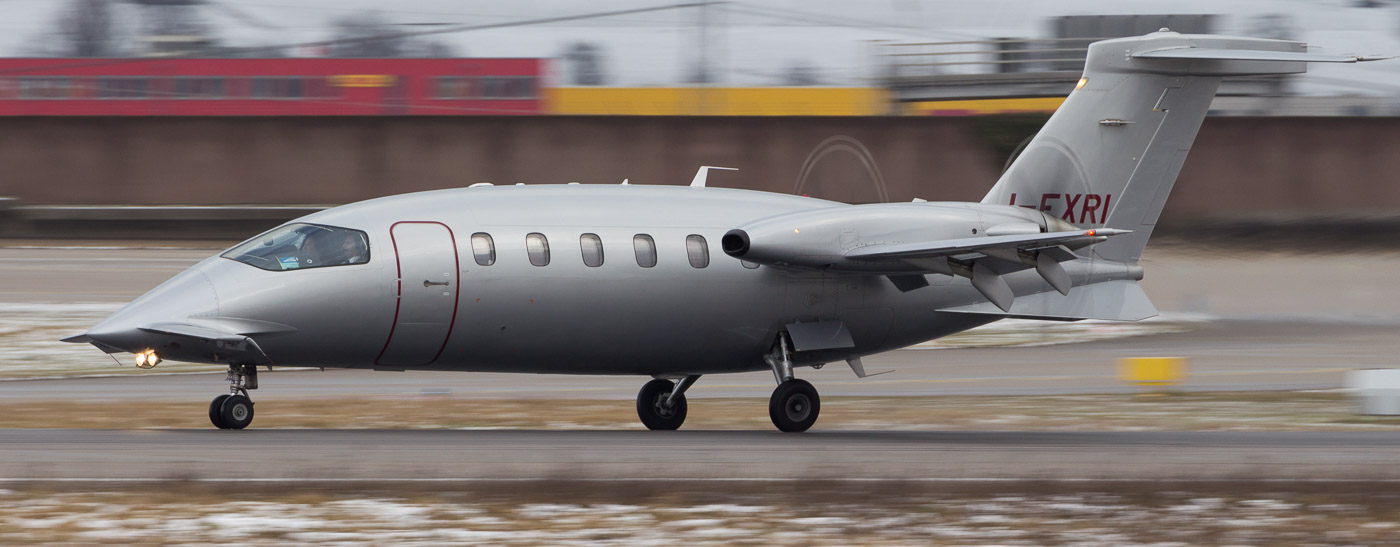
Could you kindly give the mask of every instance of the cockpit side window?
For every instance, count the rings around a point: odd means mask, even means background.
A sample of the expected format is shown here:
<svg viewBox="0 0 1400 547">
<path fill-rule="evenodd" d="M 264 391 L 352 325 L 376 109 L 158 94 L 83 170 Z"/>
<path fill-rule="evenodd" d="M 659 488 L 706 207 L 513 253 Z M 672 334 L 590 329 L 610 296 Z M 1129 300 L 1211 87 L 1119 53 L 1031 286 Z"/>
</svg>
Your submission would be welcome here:
<svg viewBox="0 0 1400 547">
<path fill-rule="evenodd" d="M 224 253 L 220 256 L 266 270 L 277 271 L 368 263 L 370 255 L 367 235 L 363 231 L 322 225 L 298 223 L 279 227 L 242 243 Z"/>
</svg>

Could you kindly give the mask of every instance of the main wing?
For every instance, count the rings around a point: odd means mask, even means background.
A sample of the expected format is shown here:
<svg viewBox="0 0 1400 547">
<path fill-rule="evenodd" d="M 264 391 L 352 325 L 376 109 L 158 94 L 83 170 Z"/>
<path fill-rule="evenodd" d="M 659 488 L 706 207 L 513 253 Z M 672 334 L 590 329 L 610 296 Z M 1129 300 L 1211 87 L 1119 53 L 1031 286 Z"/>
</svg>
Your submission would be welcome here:
<svg viewBox="0 0 1400 547">
<path fill-rule="evenodd" d="M 1022 234 L 911 243 L 867 245 L 848 251 L 845 258 L 855 261 L 899 261 L 927 272 L 968 277 L 976 288 L 1002 311 L 1009 311 L 1014 301 L 1013 291 L 1001 276 L 1032 267 L 1043 279 L 1060 293 L 1067 296 L 1072 285 L 1072 279 L 1060 263 L 1077 259 L 1072 251 L 1131 231 L 1114 229 L 1090 229 L 1032 234 Z M 902 276 L 890 276 L 890 280 L 902 291 L 914 290 L 929 284 L 922 274 Z"/>
<path fill-rule="evenodd" d="M 1010 313 L 1016 297 L 1005 275 L 1033 268 L 1054 290 L 1067 297 L 1075 281 L 1062 264 L 1083 258 L 1075 251 L 1132 231 L 1112 228 L 1079 228 L 1038 211 L 1000 206 L 914 203 L 906 204 L 876 204 L 814 210 L 759 219 L 726 232 L 721 241 L 723 251 L 734 258 L 778 268 L 886 276 L 900 291 L 909 292 L 929 285 L 928 273 L 969 278 L 973 287 L 1004 313 Z M 1119 264 L 1117 270 L 1127 273 L 1129 265 Z"/>
<path fill-rule="evenodd" d="M 872 244 L 859 247 L 845 253 L 846 258 L 854 260 L 896 260 L 944 257 L 970 253 L 980 253 L 995 256 L 1021 251 L 1062 246 L 1078 248 L 1105 240 L 1109 237 L 1131 231 L 1108 228 L 1042 233 L 1008 235 L 908 243 L 886 244 Z"/>
</svg>

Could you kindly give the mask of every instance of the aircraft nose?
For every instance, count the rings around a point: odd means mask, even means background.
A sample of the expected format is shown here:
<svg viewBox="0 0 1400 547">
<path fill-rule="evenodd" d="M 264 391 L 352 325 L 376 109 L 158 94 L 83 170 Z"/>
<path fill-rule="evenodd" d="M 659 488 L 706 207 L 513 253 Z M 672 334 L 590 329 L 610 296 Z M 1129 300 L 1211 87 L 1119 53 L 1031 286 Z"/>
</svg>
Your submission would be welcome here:
<svg viewBox="0 0 1400 547">
<path fill-rule="evenodd" d="M 196 266 L 174 277 L 128 304 L 92 328 L 83 336 L 103 345 L 131 352 L 140 351 L 149 346 L 151 335 L 140 328 L 158 323 L 185 322 L 192 316 L 217 316 L 219 310 L 217 292 L 210 278 Z M 74 337 L 74 341 L 84 341 Z"/>
</svg>

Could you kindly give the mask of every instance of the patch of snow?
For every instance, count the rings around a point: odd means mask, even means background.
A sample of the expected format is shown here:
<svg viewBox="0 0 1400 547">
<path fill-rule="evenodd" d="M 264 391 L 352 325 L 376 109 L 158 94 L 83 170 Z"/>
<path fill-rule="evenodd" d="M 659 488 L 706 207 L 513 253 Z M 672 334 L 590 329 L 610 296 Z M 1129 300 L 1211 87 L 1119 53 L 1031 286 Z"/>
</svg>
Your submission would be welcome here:
<svg viewBox="0 0 1400 547">
<path fill-rule="evenodd" d="M 749 505 L 717 504 L 684 507 L 676 507 L 664 509 L 668 512 L 685 513 L 724 513 L 745 514 L 765 512 L 770 512 L 775 509 L 769 506 Z"/>
<path fill-rule="evenodd" d="M 726 523 L 727 521 L 723 519 L 685 519 L 666 522 L 664 524 L 671 527 L 684 528 L 698 528 L 703 527 L 718 526 Z"/>
</svg>

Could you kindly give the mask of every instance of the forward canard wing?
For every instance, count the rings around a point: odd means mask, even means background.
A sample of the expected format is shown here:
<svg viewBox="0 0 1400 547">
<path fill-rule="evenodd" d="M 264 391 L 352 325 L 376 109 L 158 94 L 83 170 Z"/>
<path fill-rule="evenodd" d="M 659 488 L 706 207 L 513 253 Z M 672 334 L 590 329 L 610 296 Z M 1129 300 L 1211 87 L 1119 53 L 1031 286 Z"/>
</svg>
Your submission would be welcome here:
<svg viewBox="0 0 1400 547">
<path fill-rule="evenodd" d="M 191 338 L 208 342 L 241 343 L 247 341 L 248 336 L 185 323 L 165 322 L 142 326 L 138 329 L 146 332 L 171 336 Z"/>
</svg>

